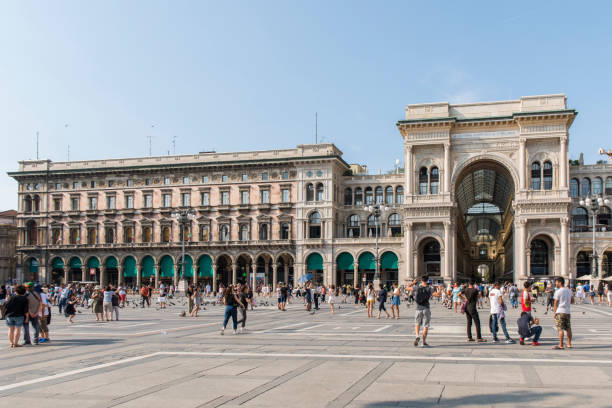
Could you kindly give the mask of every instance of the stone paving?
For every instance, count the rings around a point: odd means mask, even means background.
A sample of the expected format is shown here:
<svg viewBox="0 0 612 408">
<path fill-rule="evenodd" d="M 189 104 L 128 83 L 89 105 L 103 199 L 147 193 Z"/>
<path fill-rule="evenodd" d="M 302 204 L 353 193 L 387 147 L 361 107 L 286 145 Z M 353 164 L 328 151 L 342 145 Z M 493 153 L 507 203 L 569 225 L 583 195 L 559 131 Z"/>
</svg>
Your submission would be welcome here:
<svg viewBox="0 0 612 408">
<path fill-rule="evenodd" d="M 600 305 L 574 306 L 572 320 L 575 336 L 575 350 L 551 350 L 556 338 L 551 315 L 544 315 L 542 305 L 536 313 L 545 328 L 541 347 L 491 343 L 489 328 L 482 328 L 489 342 L 482 344 L 466 343 L 465 317 L 434 305 L 429 348 L 416 348 L 412 345 L 414 307 L 401 306 L 401 320 L 368 319 L 363 308 L 345 304 L 332 316 L 327 305 L 313 315 L 306 313 L 300 303 L 293 303 L 286 312 L 277 311 L 274 306 L 261 306 L 248 314 L 248 333 L 233 335 L 230 328 L 223 337 L 219 332 L 223 307 L 210 306 L 196 318 L 178 316 L 183 307 L 178 299 L 175 305 L 165 310 L 124 307 L 118 322 L 96 323 L 91 313 L 85 310 L 76 316 L 75 325 L 69 326 L 55 308 L 51 328 L 52 343 L 9 350 L 7 340 L 2 340 L 5 347 L 0 374 L 0 406 L 35 406 L 52 402 L 63 407 L 134 407 L 170 405 L 184 407 L 398 407 L 414 406 L 511 407 L 522 405 L 545 407 L 576 406 L 612 407 L 608 392 L 612 379 L 612 310 Z M 507 317 L 509 334 L 516 336 L 517 311 L 512 310 Z M 488 310 L 481 310 L 481 320 L 487 322 Z M 0 330 L 1 339 L 7 339 L 4 324 Z"/>
</svg>

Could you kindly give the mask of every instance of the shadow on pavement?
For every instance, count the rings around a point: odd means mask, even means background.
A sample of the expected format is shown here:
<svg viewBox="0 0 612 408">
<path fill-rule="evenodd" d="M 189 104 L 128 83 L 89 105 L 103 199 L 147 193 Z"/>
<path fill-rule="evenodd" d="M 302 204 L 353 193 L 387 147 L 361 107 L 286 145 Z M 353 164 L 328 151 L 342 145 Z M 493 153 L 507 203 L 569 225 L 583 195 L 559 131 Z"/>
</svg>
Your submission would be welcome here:
<svg viewBox="0 0 612 408">
<path fill-rule="evenodd" d="M 57 340 L 53 340 L 50 342 L 43 345 L 37 346 L 40 347 L 62 346 L 75 345 L 85 346 L 90 345 L 105 345 L 118 343 L 124 341 L 120 339 L 105 338 L 103 339 L 95 338 L 89 339 L 73 339 Z"/>
<path fill-rule="evenodd" d="M 468 406 L 472 407 L 479 406 L 484 406 L 488 407 L 506 404 L 510 406 L 530 406 L 527 404 L 538 402 L 545 402 L 547 398 L 554 397 L 564 397 L 568 399 L 566 406 L 570 406 L 579 401 L 571 402 L 571 396 L 563 393 L 554 393 L 550 392 L 534 393 L 527 390 L 523 390 L 519 392 L 513 392 L 501 391 L 497 393 L 477 394 L 458 397 L 442 398 L 441 400 L 434 402 L 429 398 L 409 400 L 374 402 L 366 403 L 359 406 L 366 408 L 414 407 L 428 407 L 432 406 L 439 407 L 459 407 Z M 490 387 L 496 387 L 494 384 Z"/>
</svg>

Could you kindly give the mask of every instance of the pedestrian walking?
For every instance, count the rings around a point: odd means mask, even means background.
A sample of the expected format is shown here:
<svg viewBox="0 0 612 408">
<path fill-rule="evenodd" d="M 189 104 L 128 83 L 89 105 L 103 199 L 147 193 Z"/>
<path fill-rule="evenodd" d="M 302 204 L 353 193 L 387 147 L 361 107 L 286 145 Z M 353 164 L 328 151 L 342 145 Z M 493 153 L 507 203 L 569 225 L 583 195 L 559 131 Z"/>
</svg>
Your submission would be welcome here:
<svg viewBox="0 0 612 408">
<path fill-rule="evenodd" d="M 190 314 L 191 317 L 198 317 L 198 313 L 200 309 L 200 306 L 202 302 L 202 298 L 201 293 L 199 287 L 195 287 L 194 291 L 192 295 L 193 301 L 192 310 Z"/>
<path fill-rule="evenodd" d="M 502 294 L 500 290 L 500 283 L 496 282 L 493 289 L 489 290 L 489 301 L 491 309 L 490 312 L 490 329 L 495 343 L 499 341 L 497 334 L 500 325 L 501 327 L 506 339 L 506 343 L 510 344 L 514 343 L 507 331 L 505 319 L 505 313 L 506 307 L 502 297 Z"/>
<path fill-rule="evenodd" d="M 120 320 L 119 319 L 120 299 L 120 295 L 118 290 L 114 290 L 113 293 L 111 301 L 112 307 L 113 312 L 111 315 L 111 319 L 112 321 L 112 316 L 114 312 L 115 320 L 116 321 Z"/>
<path fill-rule="evenodd" d="M 440 288 L 436 292 L 429 284 L 429 280 L 428 276 L 422 276 L 420 285 L 415 287 L 418 281 L 415 279 L 407 289 L 412 293 L 416 292 L 415 299 L 416 303 L 415 320 L 415 336 L 414 345 L 416 348 L 421 340 L 421 327 L 422 329 L 422 347 L 429 347 L 427 341 L 427 336 L 430 325 L 431 318 L 430 301 L 431 297 L 435 296 L 440 297 Z"/>
<path fill-rule="evenodd" d="M 34 291 L 34 285 L 31 281 L 26 284 L 26 297 L 28 301 L 28 323 L 24 321 L 24 344 L 28 345 L 32 344 L 30 334 L 30 323 L 34 331 L 34 344 L 38 345 L 40 332 L 39 325 L 39 318 L 42 309 L 41 296 Z"/>
<path fill-rule="evenodd" d="M 531 314 L 532 306 L 532 300 L 530 292 L 530 288 L 531 286 L 530 282 L 527 281 L 523 283 L 524 289 L 522 292 L 521 297 L 521 306 L 522 312 L 525 312 Z"/>
<path fill-rule="evenodd" d="M 238 293 L 238 297 L 243 306 L 240 306 L 239 309 L 241 313 L 241 317 L 237 323 L 241 325 L 240 330 L 240 334 L 246 331 L 247 310 L 248 308 L 248 293 L 249 289 L 248 285 L 243 285 L 240 289 Z"/>
<path fill-rule="evenodd" d="M 375 293 L 374 288 L 372 283 L 369 283 L 365 291 L 366 302 L 367 310 L 367 314 L 368 318 L 372 318 L 373 316 L 373 311 L 375 299 Z"/>
<path fill-rule="evenodd" d="M 225 306 L 224 317 L 220 335 L 223 335 L 226 328 L 228 322 L 230 318 L 232 319 L 233 329 L 233 333 L 237 334 L 237 306 L 246 307 L 241 301 L 233 289 L 230 284 L 225 290 L 223 296 L 223 302 Z"/>
<path fill-rule="evenodd" d="M 328 299 L 330 306 L 331 310 L 330 314 L 333 315 L 335 312 L 335 307 L 336 299 L 338 295 L 338 289 L 332 284 L 329 289 L 329 294 Z"/>
<path fill-rule="evenodd" d="M 29 323 L 28 320 L 29 317 L 28 312 L 29 305 L 27 297 L 25 296 L 26 292 L 25 286 L 20 284 L 15 287 L 15 294 L 9 298 L 5 305 L 5 314 L 6 324 L 8 327 L 8 335 L 10 346 L 11 348 L 20 347 L 19 340 L 21 333 L 21 328 Z"/>
<path fill-rule="evenodd" d="M 73 323 L 74 316 L 76 315 L 76 309 L 77 297 L 73 294 L 68 300 L 66 304 L 65 311 L 65 315 L 69 324 Z"/>
<path fill-rule="evenodd" d="M 44 343 L 49 341 L 49 334 L 48 325 L 50 322 L 50 309 L 51 307 L 48 296 L 41 285 L 38 284 L 34 286 L 34 291 L 40 296 L 41 300 L 41 312 L 39 316 L 39 324 L 40 330 L 39 343 Z"/>
<path fill-rule="evenodd" d="M 487 341 L 481 337 L 481 325 L 477 308 L 478 301 L 481 295 L 475 281 L 471 281 L 468 286 L 463 292 L 461 296 L 465 302 L 465 313 L 467 321 L 467 338 L 468 342 L 472 342 L 475 340 L 472 336 L 472 324 L 474 324 L 476 332 L 476 341 L 481 343 Z"/>
<path fill-rule="evenodd" d="M 566 348 L 572 349 L 572 334 L 570 318 L 571 313 L 570 306 L 573 297 L 571 291 L 565 286 L 565 281 L 563 277 L 557 277 L 555 280 L 556 287 L 557 289 L 554 295 L 554 314 L 555 324 L 558 331 L 559 339 L 559 344 L 553 347 L 553 349 L 558 350 Z M 564 348 L 564 331 L 567 336 L 567 344 Z"/>
<path fill-rule="evenodd" d="M 112 300 L 114 293 L 114 291 L 111 285 L 107 285 L 103 293 L 103 312 L 104 316 L 103 316 L 106 321 L 111 321 L 112 319 L 113 307 Z"/>
<path fill-rule="evenodd" d="M 390 316 L 388 312 L 385 307 L 385 303 L 387 300 L 388 293 L 387 292 L 384 288 L 382 284 L 379 284 L 378 298 L 379 306 L 378 314 L 377 319 L 380 319 L 381 315 L 381 312 L 384 311 L 386 315 L 386 317 L 388 320 Z"/>
<path fill-rule="evenodd" d="M 104 296 L 102 292 L 99 287 L 95 287 L 92 296 L 92 306 L 93 312 L 96 316 L 96 322 L 104 321 L 103 297 Z M 112 306 L 111 309 L 112 311 Z"/>
<path fill-rule="evenodd" d="M 142 283 L 140 291 L 141 299 L 141 308 L 145 308 L 145 302 L 149 308 L 150 306 L 149 299 L 148 297 L 149 289 L 147 285 L 143 284 Z"/>
<path fill-rule="evenodd" d="M 400 315 L 399 309 L 400 303 L 400 290 L 398 286 L 397 282 L 394 282 L 392 286 L 392 305 L 391 307 L 392 317 L 396 319 L 399 319 Z"/>
</svg>

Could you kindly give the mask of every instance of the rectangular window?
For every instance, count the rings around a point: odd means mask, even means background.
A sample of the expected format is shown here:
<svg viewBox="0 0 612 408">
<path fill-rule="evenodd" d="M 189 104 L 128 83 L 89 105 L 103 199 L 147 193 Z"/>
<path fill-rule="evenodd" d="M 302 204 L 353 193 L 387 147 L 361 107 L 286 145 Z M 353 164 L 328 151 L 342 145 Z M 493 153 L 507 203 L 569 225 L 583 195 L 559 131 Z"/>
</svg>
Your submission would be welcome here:
<svg viewBox="0 0 612 408">
<path fill-rule="evenodd" d="M 283 171 L 282 174 L 282 179 L 287 179 L 289 178 L 289 174 L 288 171 Z"/>
<path fill-rule="evenodd" d="M 270 194 L 269 190 L 262 190 L 261 193 L 261 203 L 266 204 L 267 204 L 270 202 L 269 199 L 269 194 Z"/>
<path fill-rule="evenodd" d="M 62 189 L 61 188 L 61 183 L 56 183 L 55 185 L 55 189 L 58 190 Z"/>
<path fill-rule="evenodd" d="M 125 197 L 125 204 L 126 208 L 130 209 L 134 208 L 134 201 L 133 196 L 129 195 Z"/>
<path fill-rule="evenodd" d="M 146 178 L 145 181 L 145 185 L 147 186 L 151 185 L 151 180 L 150 178 Z"/>
<path fill-rule="evenodd" d="M 210 205 L 209 203 L 210 199 L 209 192 L 202 192 L 201 197 L 201 204 L 202 206 L 206 206 Z"/>
<path fill-rule="evenodd" d="M 190 206 L 190 193 L 182 193 L 182 206 L 186 206 L 184 207 Z"/>
<path fill-rule="evenodd" d="M 54 211 L 61 211 L 61 199 L 57 198 L 53 200 L 54 204 Z"/>
<path fill-rule="evenodd" d="M 71 210 L 74 211 L 78 211 L 79 209 L 79 198 L 74 197 L 72 198 L 71 199 Z"/>
<path fill-rule="evenodd" d="M 164 180 L 164 185 L 169 185 L 170 183 L 170 179 L 169 177 L 165 177 Z"/>
<path fill-rule="evenodd" d="M 96 181 L 91 181 L 90 184 L 90 188 L 96 188 Z"/>
<path fill-rule="evenodd" d="M 147 208 L 152 208 L 152 195 L 150 194 L 145 194 L 144 197 L 144 207 Z"/>
<path fill-rule="evenodd" d="M 113 180 L 109 180 L 108 183 L 108 187 L 114 187 L 114 182 Z"/>
<path fill-rule="evenodd" d="M 290 202 L 290 190 L 288 189 L 282 189 L 281 192 L 282 203 L 286 203 Z"/>
<path fill-rule="evenodd" d="M 183 177 L 183 184 L 189 184 L 189 178 L 190 177 L 187 176 Z"/>
<path fill-rule="evenodd" d="M 222 175 L 222 182 L 227 182 L 228 180 L 228 176 L 226 175 Z"/>
<path fill-rule="evenodd" d="M 265 181 L 266 180 L 268 180 L 268 174 L 267 172 L 263 172 L 261 175 L 261 179 Z"/>
<path fill-rule="evenodd" d="M 221 204 L 224 205 L 229 205 L 229 193 L 228 191 L 224 191 L 222 192 L 221 193 Z"/>
<path fill-rule="evenodd" d="M 163 197 L 163 206 L 167 208 L 171 207 L 171 194 L 164 194 Z"/>
<path fill-rule="evenodd" d="M 247 191 L 241 191 L 241 204 L 245 205 L 249 204 L 249 192 Z"/>
<path fill-rule="evenodd" d="M 202 183 L 208 183 L 208 176 L 202 176 Z"/>
<path fill-rule="evenodd" d="M 74 186 L 71 188 L 75 189 L 78 189 L 78 182 L 73 182 L 72 186 Z"/>
<path fill-rule="evenodd" d="M 126 182 L 126 184 L 128 187 L 132 187 L 133 185 L 133 181 L 132 179 L 128 179 Z"/>
<path fill-rule="evenodd" d="M 248 181 L 248 175 L 246 174 L 242 174 L 242 179 L 243 183 L 244 181 Z"/>
<path fill-rule="evenodd" d="M 107 198 L 107 209 L 114 209 L 116 208 L 115 201 L 115 196 L 110 196 L 108 197 Z"/>
<path fill-rule="evenodd" d="M 97 208 L 97 198 L 95 197 L 89 197 L 89 209 L 92 210 L 96 210 Z"/>
</svg>

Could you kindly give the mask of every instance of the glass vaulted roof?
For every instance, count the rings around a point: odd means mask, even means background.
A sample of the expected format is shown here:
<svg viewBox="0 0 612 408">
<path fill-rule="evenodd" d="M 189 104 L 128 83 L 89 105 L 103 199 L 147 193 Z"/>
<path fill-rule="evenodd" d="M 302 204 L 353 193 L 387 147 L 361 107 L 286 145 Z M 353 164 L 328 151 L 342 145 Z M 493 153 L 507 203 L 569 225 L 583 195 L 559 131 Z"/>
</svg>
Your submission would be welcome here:
<svg viewBox="0 0 612 408">
<path fill-rule="evenodd" d="M 471 240 L 476 241 L 494 241 L 501 230 L 504 212 L 513 196 L 513 185 L 504 174 L 491 169 L 479 169 L 469 174 L 462 179 L 458 187 L 456 196 L 459 208 L 464 216 L 466 228 Z"/>
</svg>

